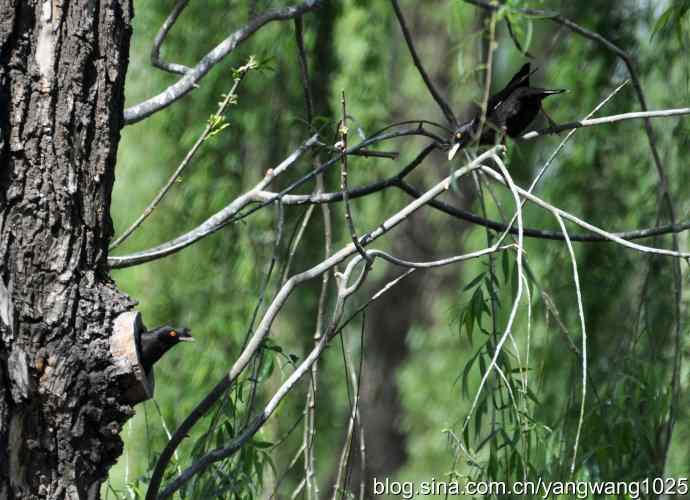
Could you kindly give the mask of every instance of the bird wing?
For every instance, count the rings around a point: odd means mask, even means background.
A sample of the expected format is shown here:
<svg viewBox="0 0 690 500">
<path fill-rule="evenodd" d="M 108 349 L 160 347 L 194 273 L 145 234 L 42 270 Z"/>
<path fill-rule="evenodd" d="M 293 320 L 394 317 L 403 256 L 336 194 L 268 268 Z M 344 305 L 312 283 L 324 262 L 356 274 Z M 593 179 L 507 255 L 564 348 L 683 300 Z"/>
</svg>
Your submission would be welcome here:
<svg viewBox="0 0 690 500">
<path fill-rule="evenodd" d="M 529 62 L 524 64 L 503 89 L 492 96 L 490 98 L 488 102 L 487 108 L 489 112 L 499 105 L 517 88 L 522 87 L 529 87 L 529 77 L 536 69 L 531 72 L 531 65 Z"/>
</svg>

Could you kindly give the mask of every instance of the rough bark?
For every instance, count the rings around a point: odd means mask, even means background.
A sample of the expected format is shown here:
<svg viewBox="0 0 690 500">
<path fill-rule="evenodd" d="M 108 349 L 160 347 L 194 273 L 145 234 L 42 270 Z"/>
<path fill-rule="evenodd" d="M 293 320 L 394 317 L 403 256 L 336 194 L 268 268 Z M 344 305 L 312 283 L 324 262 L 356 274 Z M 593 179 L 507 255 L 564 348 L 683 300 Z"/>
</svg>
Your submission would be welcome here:
<svg viewBox="0 0 690 500">
<path fill-rule="evenodd" d="M 130 0 L 0 0 L 0 278 L 9 294 L 7 319 L 0 324 L 0 499 L 60 498 L 99 498 L 99 486 L 123 448 L 118 432 L 133 410 L 121 401 L 122 388 L 115 374 L 108 346 L 114 317 L 133 306 L 131 300 L 117 289 L 107 274 L 107 245 L 113 231 L 109 210 L 117 147 L 122 121 L 124 79 L 127 65 L 132 9 Z"/>
</svg>

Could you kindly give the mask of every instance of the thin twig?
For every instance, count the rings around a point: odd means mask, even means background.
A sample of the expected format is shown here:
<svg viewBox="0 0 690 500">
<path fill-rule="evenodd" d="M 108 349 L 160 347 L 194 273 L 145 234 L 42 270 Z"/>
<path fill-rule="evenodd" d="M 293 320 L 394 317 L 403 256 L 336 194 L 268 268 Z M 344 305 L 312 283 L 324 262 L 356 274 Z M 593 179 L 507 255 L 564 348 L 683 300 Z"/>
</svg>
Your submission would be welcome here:
<svg viewBox="0 0 690 500">
<path fill-rule="evenodd" d="M 632 112 L 598 118 L 587 119 L 575 122 L 566 123 L 529 132 L 521 136 L 519 139 L 524 140 L 530 140 L 545 135 L 559 133 L 566 130 L 595 126 L 603 124 L 609 124 L 627 120 L 638 119 L 644 119 L 664 117 L 679 116 L 690 114 L 690 108 L 677 108 L 672 109 L 638 112 Z"/>
<path fill-rule="evenodd" d="M 281 288 L 268 308 L 250 340 L 235 361 L 230 370 L 189 414 L 175 432 L 161 454 L 155 468 L 147 492 L 146 500 L 153 500 L 157 497 L 163 475 L 173 453 L 195 425 L 236 380 L 246 367 L 266 338 L 277 315 L 283 307 L 294 289 L 302 283 L 328 272 L 351 256 L 357 254 L 355 245 L 351 243 L 315 266 L 290 278 Z M 496 146 L 480 156 L 467 166 L 457 170 L 382 223 L 374 230 L 363 237 L 361 243 L 366 246 L 391 230 L 435 197 L 448 190 L 452 179 L 465 175 L 475 169 L 480 168 L 481 162 L 495 154 L 495 151 L 502 150 L 502 146 Z M 168 486 L 160 496 L 164 498 L 170 495 L 195 474 L 210 464 L 218 457 L 224 457 L 233 452 L 226 449 L 221 452 L 212 452 L 189 468 Z M 238 439 L 257 431 L 265 420 L 260 414 Z M 326 334 L 307 360 L 311 363 L 317 359 L 328 338 Z M 294 385 L 301 375 L 298 368 L 286 383 Z M 281 398 L 274 402 L 277 405 Z"/>
<path fill-rule="evenodd" d="M 199 81 L 217 64 L 240 44 L 251 36 L 265 25 L 274 21 L 292 19 L 316 8 L 321 4 L 324 0 L 304 0 L 301 4 L 270 10 L 254 18 L 245 25 L 234 32 L 203 57 L 196 66 L 186 73 L 176 82 L 157 95 L 124 110 L 124 123 L 127 125 L 135 123 L 165 108 L 178 100 L 196 88 Z"/>
<path fill-rule="evenodd" d="M 406 24 L 404 17 L 397 0 L 391 0 L 395 13 L 415 66 L 423 80 L 430 93 L 441 109 L 451 127 L 456 128 L 458 124 L 457 120 L 451 108 L 446 101 L 440 94 L 427 74 L 416 51 L 413 41 Z"/>
<path fill-rule="evenodd" d="M 490 157 L 500 169 L 500 175 L 487 167 L 481 167 L 481 170 L 489 171 L 498 177 L 509 187 L 515 203 L 516 217 L 518 227 L 517 258 L 516 256 L 518 279 L 518 284 L 515 296 L 504 332 L 499 339 L 489 365 L 483 375 L 469 411 L 465 419 L 462 429 L 463 433 L 467 427 L 479 401 L 479 398 L 493 368 L 497 367 L 497 361 L 502 349 L 503 345 L 512 331 L 512 326 L 516 317 L 523 291 L 523 281 L 524 277 L 523 270 L 523 237 L 522 214 L 522 207 L 518 193 L 518 188 L 514 183 L 507 169 L 498 155 L 494 154 Z M 507 233 L 506 231 L 497 242 L 497 245 Z"/>
<path fill-rule="evenodd" d="M 308 68 L 308 64 L 305 47 L 304 48 L 303 27 L 303 19 L 301 15 L 294 18 L 295 32 L 295 38 L 298 51 L 298 59 L 300 67 L 300 72 L 304 93 L 307 122 L 311 125 L 313 117 L 313 102 L 309 83 Z"/>
<path fill-rule="evenodd" d="M 522 45 L 515 34 L 509 17 L 505 15 L 504 20 L 508 30 L 509 35 L 511 38 L 518 51 L 522 53 L 526 57 L 530 59 L 534 59 L 534 56 L 528 51 L 526 47 L 523 49 Z"/>
<path fill-rule="evenodd" d="M 295 465 L 299 459 L 302 454 L 304 445 L 303 443 L 291 460 L 286 468 L 277 480 L 268 499 L 276 498 L 278 490 L 289 472 Z"/>
<path fill-rule="evenodd" d="M 348 467 L 352 444 L 355 431 L 355 425 L 359 420 L 359 384 L 348 352 L 344 344 L 343 346 L 343 352 L 346 376 L 349 376 L 354 389 L 354 397 L 351 405 L 350 414 L 348 421 L 348 426 L 345 438 L 337 468 L 337 476 L 333 488 L 332 500 L 337 500 L 338 493 L 342 493 L 342 497 L 347 497 L 346 492 L 346 471 Z"/>
<path fill-rule="evenodd" d="M 536 186 L 540 181 L 543 176 L 556 157 L 563 149 L 570 138 L 574 135 L 577 130 L 576 128 L 572 129 L 555 149 L 534 178 L 528 191 L 533 192 Z M 585 120 L 589 119 L 611 100 L 619 91 L 629 83 L 629 80 L 626 80 L 613 90 L 608 96 L 595 106 L 593 110 L 585 116 Z"/>
<path fill-rule="evenodd" d="M 109 257 L 108 261 L 112 268 L 126 267 L 158 259 L 176 252 L 215 232 L 223 227 L 243 208 L 253 201 L 256 193 L 265 189 L 275 178 L 279 176 L 292 166 L 306 151 L 315 145 L 318 136 L 314 135 L 277 166 L 267 171 L 263 179 L 251 190 L 238 197 L 231 203 L 193 230 L 166 243 L 145 251 L 122 257 Z"/>
<path fill-rule="evenodd" d="M 305 475 L 302 484 L 306 486 L 308 498 L 319 498 L 318 480 L 316 482 L 314 443 L 316 436 L 316 396 L 318 389 L 318 360 L 312 365 L 304 412 L 305 416 L 302 447 L 304 454 L 304 463 Z M 307 55 L 304 45 L 302 16 L 295 19 L 295 32 L 302 83 L 305 99 L 307 121 L 311 126 L 313 122 L 313 107 L 312 94 L 309 76 Z M 330 273 L 326 272 L 322 276 L 321 290 L 319 298 L 314 336 L 315 345 L 319 344 L 322 334 L 326 302 Z M 330 207 L 324 203 L 321 207 L 324 227 L 324 235 L 325 259 L 331 256 L 332 235 Z M 316 187 L 314 193 L 319 194 L 325 190 L 324 173 L 318 173 L 316 177 Z M 318 157 L 314 154 L 313 165 L 314 169 L 318 170 Z"/>
<path fill-rule="evenodd" d="M 251 320 L 241 347 L 245 346 L 250 336 L 255 324 L 258 313 L 264 302 L 268 286 L 276 263 L 283 236 L 285 219 L 284 208 L 282 204 L 278 203 L 276 207 L 277 209 L 276 235 L 269 264 L 264 276 L 262 286 L 259 292 L 259 298 L 253 312 Z M 253 409 L 258 387 L 258 372 L 262 363 L 263 349 L 258 354 L 255 364 L 255 374 L 250 378 L 251 390 L 249 401 L 246 406 L 247 408 L 247 419 L 245 426 Z M 238 400 L 241 399 L 241 394 L 236 394 Z M 236 418 L 239 413 L 235 413 Z M 237 425 L 236 421 L 233 425 Z"/>
<path fill-rule="evenodd" d="M 232 87 L 229 92 L 219 104 L 217 111 L 209 120 L 204 130 L 171 177 L 135 222 L 120 236 L 110 245 L 109 250 L 114 249 L 126 240 L 144 221 L 154 210 L 190 163 L 200 148 L 213 132 L 214 134 L 217 130 L 224 125 L 217 121 L 223 116 L 228 106 L 235 103 L 237 98 L 236 92 L 239 85 L 246 75 L 248 71 L 257 67 L 251 58 L 248 63 L 237 70 L 237 74 Z"/>
<path fill-rule="evenodd" d="M 362 149 L 360 150 L 349 153 L 349 156 L 355 156 L 367 158 L 383 158 L 388 159 L 395 160 L 399 158 L 399 152 L 395 151 L 378 151 L 367 149 Z M 342 154 L 342 151 L 337 150 L 336 148 L 325 145 L 324 147 L 325 149 L 333 152 L 337 152 L 338 154 Z"/>
<path fill-rule="evenodd" d="M 614 234 L 604 230 L 577 217 L 546 202 L 540 198 L 519 187 L 516 187 L 517 191 L 521 197 L 526 198 L 533 203 L 544 208 L 553 213 L 557 213 L 562 217 L 589 231 L 593 232 L 600 235 L 613 242 L 642 253 L 652 254 L 685 259 L 690 259 L 690 253 L 671 250 L 643 245 L 638 244 L 624 239 Z M 505 180 L 497 173 L 488 167 L 482 166 L 481 171 L 487 174 L 501 184 L 505 184 Z"/>
<path fill-rule="evenodd" d="M 578 308 L 578 312 L 582 335 L 581 359 L 582 365 L 582 390 L 580 412 L 573 451 L 573 457 L 570 470 L 571 475 L 574 475 L 579 441 L 584 420 L 585 406 L 587 390 L 587 341 L 586 326 L 584 318 L 584 310 L 582 302 L 582 298 L 575 254 L 571 243 L 567 235 L 568 235 L 564 222 L 558 213 L 554 213 L 563 233 L 566 237 L 566 243 L 572 264 L 573 272 L 573 278 L 575 285 Z"/>
<path fill-rule="evenodd" d="M 347 151 L 348 135 L 346 101 L 344 89 L 341 93 L 341 104 L 342 116 L 339 128 L 340 140 L 338 147 L 341 151 L 341 190 L 345 207 L 345 217 L 350 233 L 351 239 L 360 255 L 364 258 L 368 265 L 371 265 L 371 261 L 361 245 L 355 228 L 348 196 L 348 177 L 347 154 L 343 153 Z"/>
<path fill-rule="evenodd" d="M 486 118 L 488 111 L 488 104 L 490 96 L 490 92 L 492 76 L 493 62 L 493 54 L 495 46 L 495 31 L 496 21 L 495 14 L 492 10 L 489 21 L 489 40 L 487 49 L 486 70 L 483 95 L 481 105 L 480 122 L 475 139 L 477 139 L 481 137 L 486 122 Z"/>
<path fill-rule="evenodd" d="M 358 424 L 358 433 L 360 448 L 360 491 L 359 500 L 364 500 L 365 490 L 366 460 L 366 443 L 364 427 L 358 407 L 356 416 Z M 365 337 L 366 311 L 362 311 L 362 319 L 360 333 L 360 359 L 357 377 L 358 380 L 362 381 L 364 362 L 366 352 L 365 347 Z M 357 385 L 356 401 L 359 401 L 362 382 Z"/>
<path fill-rule="evenodd" d="M 546 17 L 550 20 L 590 40 L 597 42 L 620 58 L 625 64 L 630 76 L 641 109 L 646 112 L 648 107 L 642 86 L 631 57 L 626 51 L 605 37 L 576 24 L 558 13 L 548 12 L 535 9 L 514 9 L 525 14 Z M 666 429 L 666 441 L 663 446 L 665 459 L 670 445 L 677 404 L 680 396 L 680 389 L 679 378 L 682 361 L 681 354 L 681 304 L 683 289 L 680 262 L 676 260 L 673 264 L 675 342 L 674 349 L 674 365 L 671 384 L 673 396 L 670 401 L 669 418 Z M 656 145 L 656 139 L 650 118 L 652 117 L 648 116 L 644 118 L 645 130 L 659 180 L 660 197 L 664 201 L 671 225 L 676 225 L 675 208 L 672 201 L 664 166 Z M 464 0 L 467 2 L 486 9 L 495 10 L 502 7 L 482 0 Z M 677 251 L 679 246 L 677 234 L 672 234 L 672 248 Z"/>
<path fill-rule="evenodd" d="M 315 205 L 310 205 L 306 211 L 300 223 L 296 234 L 290 246 L 286 263 L 282 273 L 282 277 L 280 283 L 283 284 L 288 278 L 291 268 L 292 262 L 298 247 L 303 237 L 308 226 L 314 211 Z"/>
</svg>

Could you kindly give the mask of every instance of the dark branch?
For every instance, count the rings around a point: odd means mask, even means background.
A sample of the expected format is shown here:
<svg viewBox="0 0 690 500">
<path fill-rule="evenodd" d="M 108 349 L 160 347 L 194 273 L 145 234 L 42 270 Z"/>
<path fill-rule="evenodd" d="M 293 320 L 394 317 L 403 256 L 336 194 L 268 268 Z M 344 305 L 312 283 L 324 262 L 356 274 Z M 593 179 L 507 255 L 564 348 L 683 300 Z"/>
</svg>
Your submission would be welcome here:
<svg viewBox="0 0 690 500">
<path fill-rule="evenodd" d="M 151 249 L 124 256 L 114 256 L 107 258 L 111 269 L 116 269 L 130 267 L 168 256 L 215 232 L 230 223 L 246 217 L 252 213 L 280 199 L 283 204 L 288 205 L 319 204 L 343 202 L 343 192 L 322 193 L 307 195 L 289 195 L 293 190 L 339 161 L 340 157 L 335 157 L 295 182 L 279 193 L 268 193 L 261 191 L 256 194 L 264 200 L 242 214 L 232 209 L 234 201 L 196 228 L 181 236 Z M 437 143 L 432 143 L 427 147 L 397 175 L 359 188 L 348 190 L 348 198 L 355 199 L 392 187 L 396 187 L 413 197 L 420 197 L 419 191 L 403 180 L 412 171 L 437 147 Z M 507 225 L 497 221 L 483 218 L 471 212 L 445 203 L 438 200 L 431 200 L 428 205 L 456 218 L 500 232 L 506 231 Z M 677 224 L 673 223 L 663 226 L 613 233 L 622 239 L 633 240 L 683 232 L 690 229 L 690 222 Z M 533 238 L 564 241 L 565 237 L 561 232 L 529 228 L 524 228 L 524 236 Z M 608 240 L 602 236 L 594 234 L 570 234 L 571 241 L 588 242 L 604 242 Z M 350 149 L 351 151 L 375 141 L 368 140 Z M 391 136 L 411 135 L 409 130 Z M 510 234 L 517 234 L 517 228 L 511 227 Z"/>
<path fill-rule="evenodd" d="M 361 187 L 348 190 L 348 196 L 351 200 L 360 198 L 392 187 L 396 187 L 412 197 L 417 198 L 422 194 L 404 180 L 432 151 L 439 147 L 433 142 L 424 149 L 405 167 L 396 175 Z M 481 217 L 469 211 L 448 204 L 438 200 L 432 200 L 427 204 L 431 207 L 456 218 L 485 227 L 500 233 L 506 230 L 507 224 Z M 683 232 L 690 229 L 690 221 L 684 223 L 610 233 L 625 240 L 636 240 Z M 286 195 L 281 198 L 282 204 L 289 205 L 326 204 L 343 202 L 343 192 L 330 192 L 308 195 Z M 541 239 L 564 241 L 565 237 L 562 232 L 529 228 L 524 228 L 524 236 Z M 570 240 L 589 243 L 606 242 L 611 240 L 597 234 L 575 234 L 569 233 Z M 517 227 L 511 227 L 510 233 L 517 235 Z M 267 198 L 273 198 L 275 193 L 268 193 Z"/>
<path fill-rule="evenodd" d="M 341 149 L 341 190 L 345 207 L 345 216 L 352 241 L 360 255 L 364 259 L 368 266 L 372 265 L 372 260 L 365 251 L 358 238 L 349 201 L 348 192 L 348 177 L 347 152 L 348 133 L 346 104 L 345 91 L 341 91 L 341 106 L 342 114 L 339 128 L 340 140 L 339 148 Z"/>
<path fill-rule="evenodd" d="M 315 177 L 339 161 L 340 157 L 336 156 L 291 184 L 286 188 L 269 199 L 243 212 L 240 211 L 253 200 L 241 197 L 235 200 L 194 229 L 174 239 L 153 248 L 125 256 L 108 256 L 108 263 L 111 269 L 124 268 L 159 259 L 175 253 L 231 223 L 236 222 L 273 203 Z M 376 135 L 348 149 L 347 155 L 378 142 L 394 138 L 416 135 L 430 137 L 438 141 L 443 141 L 440 138 L 420 128 L 416 128 Z M 291 158 L 299 152 L 298 158 L 305 150 L 301 149 L 292 154 Z"/>
<path fill-rule="evenodd" d="M 304 93 L 307 117 L 310 127 L 313 117 L 313 102 L 311 94 L 311 89 L 309 83 L 308 65 L 303 36 L 303 20 L 301 16 L 294 18 L 296 43 L 298 50 L 298 57 L 300 68 L 300 72 Z"/>
<path fill-rule="evenodd" d="M 490 219 L 485 219 L 465 210 L 457 208 L 437 200 L 432 200 L 428 205 L 447 214 L 466 221 L 483 226 L 501 233 L 506 230 L 507 225 Z M 688 222 L 622 232 L 612 232 L 611 234 L 626 240 L 634 240 L 670 234 L 676 234 L 690 229 L 690 220 Z M 562 232 L 528 228 L 524 228 L 523 236 L 541 239 L 565 241 L 565 237 Z M 571 241 L 588 242 L 611 242 L 608 238 L 595 234 L 576 234 L 568 233 Z M 405 182 L 392 183 L 411 196 L 417 198 L 422 194 Z M 517 227 L 511 227 L 510 234 L 517 234 Z"/>
<path fill-rule="evenodd" d="M 417 53 L 403 15 L 397 0 L 391 0 L 394 10 L 404 36 L 407 45 L 415 65 L 428 89 L 432 96 L 439 106 L 451 126 L 456 128 L 458 124 L 456 117 L 447 102 L 440 94 L 427 74 Z"/>
<path fill-rule="evenodd" d="M 178 428 L 164 448 L 155 466 L 146 494 L 145 500 L 156 500 L 165 469 L 179 444 L 189 433 L 196 422 L 207 413 L 210 408 L 222 397 L 233 382 L 228 375 L 225 375 L 194 409 L 189 414 Z"/>
</svg>

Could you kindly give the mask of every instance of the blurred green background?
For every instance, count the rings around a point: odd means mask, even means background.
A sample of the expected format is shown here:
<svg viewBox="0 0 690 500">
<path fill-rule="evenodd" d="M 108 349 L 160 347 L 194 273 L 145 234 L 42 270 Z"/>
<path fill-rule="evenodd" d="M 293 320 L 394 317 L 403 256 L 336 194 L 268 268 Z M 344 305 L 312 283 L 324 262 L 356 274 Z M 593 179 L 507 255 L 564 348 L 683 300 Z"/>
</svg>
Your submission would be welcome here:
<svg viewBox="0 0 690 500">
<path fill-rule="evenodd" d="M 680 339 L 675 334 L 672 262 L 605 243 L 575 244 L 588 336 L 588 391 L 575 475 L 569 473 L 581 399 L 580 331 L 570 258 L 563 242 L 527 238 L 525 258 L 530 270 L 530 309 L 524 299 L 500 363 L 517 399 L 498 376 L 491 377 L 465 435 L 461 432 L 481 376 L 507 320 L 515 287 L 514 252 L 412 275 L 368 311 L 362 347 L 359 317 L 327 351 L 320 366 L 315 445 L 316 472 L 321 494 L 330 496 L 351 407 L 342 349 L 348 349 L 357 365 L 362 355 L 361 412 L 367 448 L 367 477 L 420 481 L 434 478 L 638 480 L 662 475 L 677 477 L 690 472 L 688 401 L 688 271 L 683 263 Z M 191 147 L 233 83 L 233 71 L 254 55 L 261 64 L 238 86 L 238 101 L 225 115 L 230 126 L 207 143 L 155 212 L 114 256 L 152 247 L 190 230 L 252 186 L 311 134 L 305 109 L 292 22 L 272 23 L 250 38 L 205 77 L 195 91 L 171 107 L 123 131 L 111 209 L 117 236 L 139 216 Z M 156 400 L 144 403 L 124 429 L 125 452 L 103 489 L 109 498 L 141 498 L 166 436 L 232 365 L 247 334 L 276 242 L 277 207 L 268 207 L 168 258 L 112 273 L 119 286 L 136 299 L 148 327 L 166 323 L 191 327 L 196 343 L 175 348 L 156 366 Z M 380 0 L 332 0 L 303 20 L 316 119 L 326 142 L 335 136 L 341 89 L 346 91 L 352 142 L 398 120 L 444 120 L 413 65 L 389 2 Z M 578 130 L 537 188 L 540 196 L 596 225 L 614 231 L 648 227 L 668 222 L 667 212 L 658 210 L 658 178 L 641 120 Z M 685 107 L 690 101 L 689 37 L 685 3 L 649 0 L 509 1 L 509 6 L 553 10 L 609 38 L 632 55 L 651 109 Z M 539 70 L 532 78 L 536 85 L 570 90 L 544 102 L 549 113 L 558 123 L 581 119 L 628 76 L 625 66 L 609 51 L 544 18 L 505 11 L 497 18 L 492 90 L 498 90 L 527 59 L 511 38 L 506 23 Z M 461 117 L 468 118 L 482 95 L 490 14 L 457 0 L 400 1 L 427 72 Z M 186 439 L 168 473 L 187 466 L 203 451 L 228 441 L 292 371 L 292 355 L 301 360 L 312 346 L 320 279 L 298 288 L 272 328 L 272 343 L 250 370 L 259 383 L 254 407 L 248 404 L 252 385 L 247 377 Z M 273 493 L 288 498 L 305 475 L 303 462 L 284 472 L 300 446 L 307 381 L 302 381 L 248 448 L 187 485 L 184 498 L 267 498 Z M 190 3 L 163 46 L 162 59 L 190 66 L 257 12 L 295 2 L 210 0 Z M 407 259 L 430 260 L 485 247 L 487 230 L 426 208 L 374 245 Z M 137 2 L 126 92 L 128 106 L 154 95 L 179 77 L 150 67 L 151 43 L 173 2 Z M 653 127 L 679 221 L 688 218 L 690 119 L 654 119 Z M 350 186 L 362 185 L 395 174 L 430 141 L 403 137 L 378 149 L 400 151 L 400 159 L 350 158 Z M 467 176 L 444 201 L 499 220 L 512 214 L 511 194 L 493 185 L 482 208 L 475 184 Z M 524 143 L 509 142 L 509 172 L 525 187 L 562 138 L 555 136 Z M 393 188 L 351 203 L 359 232 L 372 229 L 411 200 Z M 294 273 L 323 259 L 323 218 L 317 207 L 290 268 Z M 290 238 L 304 217 L 305 207 L 285 207 L 284 231 L 266 298 L 275 294 L 288 254 Z M 410 181 L 420 189 L 438 181 L 456 166 L 438 151 L 416 170 Z M 378 260 L 365 286 L 351 301 L 352 310 L 401 271 Z M 640 110 L 632 85 L 626 86 L 599 114 L 604 115 Z M 662 442 L 671 406 L 674 363 L 683 360 L 674 410 L 675 424 L 669 450 Z M 341 204 L 331 205 L 335 250 L 350 241 Z M 558 230 L 557 222 L 547 213 L 527 204 L 525 225 Z M 355 452 L 347 487 L 358 495 L 360 472 Z M 340 189 L 337 170 L 326 175 L 327 190 Z M 671 248 L 670 235 L 643 242 Z M 310 170 L 311 160 L 303 159 L 291 179 Z M 679 234 L 680 249 L 688 249 L 687 234 Z M 312 192 L 313 182 L 298 192 Z"/>
</svg>

